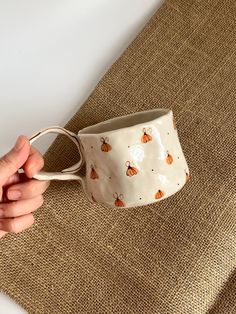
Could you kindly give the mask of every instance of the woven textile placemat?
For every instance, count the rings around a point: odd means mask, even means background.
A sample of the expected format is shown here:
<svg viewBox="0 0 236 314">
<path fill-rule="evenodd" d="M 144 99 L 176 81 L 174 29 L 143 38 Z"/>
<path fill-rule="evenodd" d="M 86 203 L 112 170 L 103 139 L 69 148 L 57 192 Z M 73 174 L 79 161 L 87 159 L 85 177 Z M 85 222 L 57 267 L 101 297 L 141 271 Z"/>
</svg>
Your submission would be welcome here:
<svg viewBox="0 0 236 314">
<path fill-rule="evenodd" d="M 158 107 L 172 108 L 175 116 L 180 140 L 191 172 L 191 180 L 181 191 L 169 198 L 150 206 L 126 209 L 115 208 L 111 209 L 88 202 L 79 183 L 75 181 L 53 181 L 45 195 L 45 204 L 35 215 L 37 221 L 32 228 L 18 235 L 8 235 L 0 241 L 0 287 L 30 313 L 69 313 L 104 314 L 108 313 L 157 314 L 231 314 L 236 313 L 235 269 L 236 265 L 236 195 L 235 172 L 236 150 L 236 116 L 235 112 L 236 94 L 236 13 L 235 0 L 170 0 L 165 2 L 123 54 L 111 67 L 82 107 L 64 127 L 75 132 L 84 127 L 117 116 Z M 46 169 L 58 170 L 73 164 L 79 158 L 76 149 L 65 136 L 58 136 L 45 155 Z"/>
</svg>

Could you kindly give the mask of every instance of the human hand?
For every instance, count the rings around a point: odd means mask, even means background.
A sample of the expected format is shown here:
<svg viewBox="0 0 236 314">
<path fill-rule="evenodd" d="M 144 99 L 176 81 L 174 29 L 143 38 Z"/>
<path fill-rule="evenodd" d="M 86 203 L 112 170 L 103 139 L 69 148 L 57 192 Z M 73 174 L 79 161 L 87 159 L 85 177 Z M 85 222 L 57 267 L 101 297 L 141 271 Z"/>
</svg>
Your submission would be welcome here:
<svg viewBox="0 0 236 314">
<path fill-rule="evenodd" d="M 50 184 L 50 181 L 39 181 L 31 177 L 44 167 L 44 160 L 42 156 L 35 148 L 30 145 L 29 140 L 25 135 L 19 136 L 15 145 L 11 150 L 0 159 L 0 239 L 8 232 L 18 233 L 30 227 L 34 222 L 33 212 L 37 209 L 42 206 L 44 200 L 42 195 Z M 19 168 L 24 168 L 24 173 L 18 173 Z"/>
</svg>

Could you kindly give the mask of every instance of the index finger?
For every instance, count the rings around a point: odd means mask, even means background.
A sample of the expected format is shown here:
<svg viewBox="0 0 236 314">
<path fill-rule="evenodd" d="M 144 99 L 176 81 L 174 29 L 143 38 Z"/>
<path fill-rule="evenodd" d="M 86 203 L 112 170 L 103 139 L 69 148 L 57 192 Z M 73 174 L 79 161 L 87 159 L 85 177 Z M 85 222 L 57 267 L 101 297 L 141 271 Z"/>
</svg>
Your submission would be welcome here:
<svg viewBox="0 0 236 314">
<path fill-rule="evenodd" d="M 31 146 L 29 156 L 23 167 L 25 173 L 28 178 L 32 178 L 34 174 L 35 174 L 44 167 L 44 159 L 42 155 L 35 147 Z"/>
</svg>

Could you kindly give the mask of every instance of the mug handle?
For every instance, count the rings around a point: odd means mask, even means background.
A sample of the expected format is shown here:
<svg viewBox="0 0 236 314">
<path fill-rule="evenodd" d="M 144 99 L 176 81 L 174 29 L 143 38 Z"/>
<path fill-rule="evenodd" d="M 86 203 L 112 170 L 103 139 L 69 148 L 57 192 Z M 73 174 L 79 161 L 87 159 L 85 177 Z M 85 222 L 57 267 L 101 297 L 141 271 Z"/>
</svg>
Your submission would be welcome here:
<svg viewBox="0 0 236 314">
<path fill-rule="evenodd" d="M 60 171 L 61 172 L 50 172 L 40 171 L 32 177 L 39 180 L 78 180 L 83 181 L 82 177 L 79 177 L 81 176 L 73 174 L 75 173 L 81 168 L 84 162 L 83 156 L 81 150 L 80 143 L 77 135 L 74 133 L 62 127 L 58 126 L 53 126 L 48 128 L 44 128 L 34 133 L 29 139 L 30 144 L 31 144 L 39 138 L 44 135 L 48 133 L 64 134 L 65 135 L 69 137 L 76 145 L 79 151 L 80 155 L 80 159 L 77 163 L 70 167 Z"/>
</svg>

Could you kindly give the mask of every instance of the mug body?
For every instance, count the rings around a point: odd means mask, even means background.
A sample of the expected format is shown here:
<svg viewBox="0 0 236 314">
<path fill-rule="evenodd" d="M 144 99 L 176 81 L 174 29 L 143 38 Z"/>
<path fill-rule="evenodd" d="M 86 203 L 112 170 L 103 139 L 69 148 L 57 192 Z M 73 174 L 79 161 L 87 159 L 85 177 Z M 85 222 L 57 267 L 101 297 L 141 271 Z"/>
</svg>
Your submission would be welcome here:
<svg viewBox="0 0 236 314">
<path fill-rule="evenodd" d="M 164 199 L 172 195 L 181 189 L 187 181 L 189 177 L 189 169 L 180 144 L 172 110 L 167 109 L 155 109 L 112 119 L 83 129 L 77 134 L 82 148 L 82 152 L 86 166 L 86 176 L 84 179 L 84 186 L 85 192 L 90 200 L 103 204 L 110 207 L 129 207 L 147 205 Z"/>
</svg>

